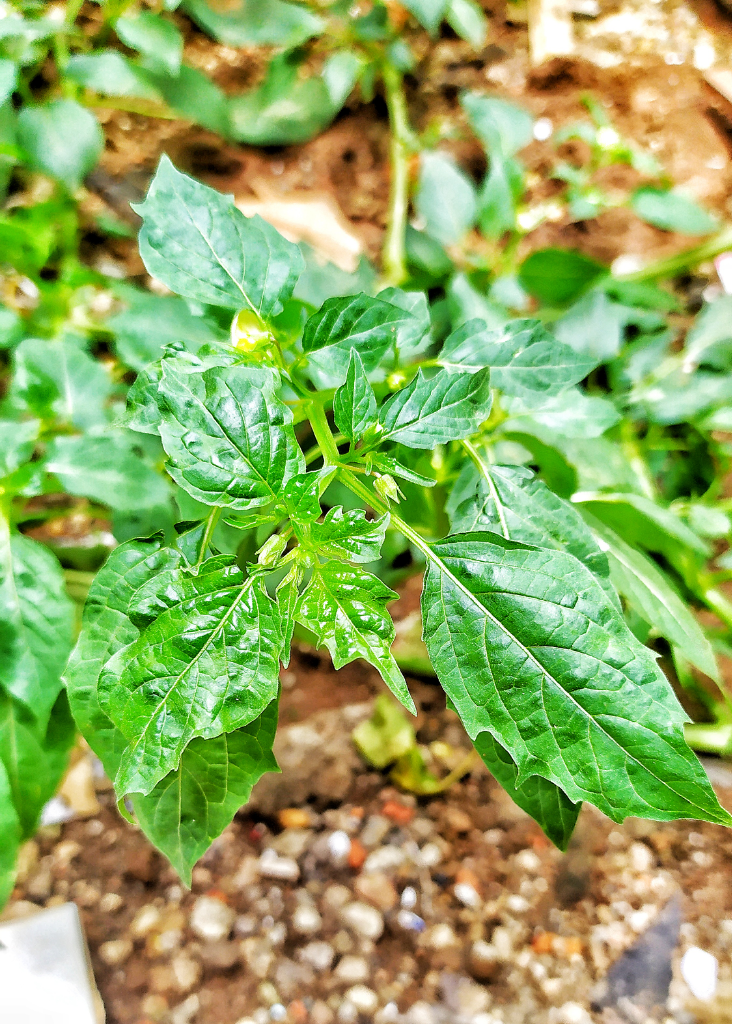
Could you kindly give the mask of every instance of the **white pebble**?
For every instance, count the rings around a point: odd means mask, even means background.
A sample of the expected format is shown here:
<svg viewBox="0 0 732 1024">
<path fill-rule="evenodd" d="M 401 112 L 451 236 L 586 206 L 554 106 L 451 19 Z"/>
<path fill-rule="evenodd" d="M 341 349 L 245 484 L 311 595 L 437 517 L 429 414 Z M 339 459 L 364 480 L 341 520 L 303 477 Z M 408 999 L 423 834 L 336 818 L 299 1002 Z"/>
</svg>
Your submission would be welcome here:
<svg viewBox="0 0 732 1024">
<path fill-rule="evenodd" d="M 526 913 L 529 909 L 530 905 L 524 897 L 516 894 L 511 894 L 506 901 L 506 907 L 511 913 L 520 914 Z"/>
<path fill-rule="evenodd" d="M 351 840 L 345 831 L 338 830 L 333 832 L 328 838 L 327 843 L 329 851 L 333 860 L 339 861 L 348 856 L 351 848 Z"/>
<path fill-rule="evenodd" d="M 407 909 L 413 909 L 417 901 L 417 893 L 413 886 L 407 886 L 403 891 L 401 895 L 401 906 Z"/>
<path fill-rule="evenodd" d="M 592 1019 L 586 1009 L 580 1004 L 576 1002 L 568 1002 L 560 1006 L 558 1016 L 559 1024 L 592 1024 Z"/>
<path fill-rule="evenodd" d="M 684 954 L 680 963 L 680 968 L 682 976 L 695 998 L 704 1001 L 708 1001 L 714 996 L 717 986 L 718 962 L 715 956 L 693 945 Z"/>
<path fill-rule="evenodd" d="M 279 1021 L 284 1020 L 287 1015 L 287 1009 L 282 1003 L 275 1003 L 270 1008 L 269 1014 L 271 1019 L 274 1021 Z"/>
<path fill-rule="evenodd" d="M 376 1009 L 378 1005 L 378 997 L 376 993 L 365 985 L 355 985 L 347 991 L 346 996 L 347 1000 L 361 1013 L 373 1013 Z"/>
<path fill-rule="evenodd" d="M 553 130 L 553 123 L 548 117 L 542 117 L 535 122 L 533 128 L 533 136 L 538 141 L 546 141 L 551 137 Z"/>
<path fill-rule="evenodd" d="M 638 842 L 634 842 L 631 846 L 629 852 L 630 865 L 632 870 L 639 873 L 643 873 L 649 871 L 652 867 L 654 863 L 654 858 L 652 853 L 645 844 Z"/>
<path fill-rule="evenodd" d="M 533 874 L 538 873 L 541 867 L 541 860 L 533 850 L 525 849 L 516 854 L 515 859 L 516 866 L 522 870 Z"/>
<path fill-rule="evenodd" d="M 467 883 L 457 883 L 454 887 L 454 893 L 459 902 L 468 907 L 475 908 L 479 906 L 481 902 L 481 898 L 473 886 Z"/>
<path fill-rule="evenodd" d="M 341 959 L 336 968 L 334 974 L 339 980 L 351 985 L 368 980 L 370 971 L 368 964 L 364 958 L 360 957 L 346 955 Z"/>
<path fill-rule="evenodd" d="M 281 857 L 273 850 L 268 848 L 262 852 L 258 862 L 258 872 L 264 877 L 290 881 L 297 881 L 300 874 L 299 866 L 294 859 L 287 857 Z"/>
<path fill-rule="evenodd" d="M 431 842 L 426 844 L 421 848 L 420 853 L 422 863 L 425 867 L 430 868 L 436 867 L 442 862 L 443 858 L 442 852 L 438 844 Z"/>
<path fill-rule="evenodd" d="M 314 907 L 307 905 L 300 905 L 294 911 L 292 918 L 293 929 L 300 934 L 307 935 L 318 933 L 322 926 L 322 920 L 320 915 Z"/>
<path fill-rule="evenodd" d="M 348 904 L 342 908 L 340 915 L 342 920 L 351 930 L 364 937 L 375 941 L 381 937 L 384 929 L 384 922 L 381 913 L 370 905 L 356 901 Z"/>
<path fill-rule="evenodd" d="M 235 912 L 220 900 L 205 896 L 197 898 L 191 913 L 190 922 L 191 929 L 199 938 L 210 941 L 218 941 L 226 938 L 231 930 L 236 916 Z"/>
<path fill-rule="evenodd" d="M 397 846 L 384 846 L 371 853 L 367 858 L 363 866 L 364 873 L 387 873 L 401 866 L 404 862 L 406 858 L 405 852 Z"/>
<path fill-rule="evenodd" d="M 300 949 L 297 954 L 298 958 L 311 966 L 317 971 L 324 972 L 330 969 L 335 955 L 335 951 L 329 943 L 324 941 L 312 941 Z"/>
</svg>

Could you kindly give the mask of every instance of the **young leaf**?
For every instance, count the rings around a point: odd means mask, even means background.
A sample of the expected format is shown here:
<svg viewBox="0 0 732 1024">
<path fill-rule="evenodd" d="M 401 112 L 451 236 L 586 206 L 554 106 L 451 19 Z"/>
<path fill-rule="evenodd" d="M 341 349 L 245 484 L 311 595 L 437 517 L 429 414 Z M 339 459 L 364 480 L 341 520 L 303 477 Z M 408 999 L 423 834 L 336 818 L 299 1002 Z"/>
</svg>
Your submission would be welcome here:
<svg viewBox="0 0 732 1024">
<path fill-rule="evenodd" d="M 19 422 L 12 420 L 0 419 L 0 480 L 13 473 L 32 456 L 41 425 L 38 420 L 27 420 Z"/>
<path fill-rule="evenodd" d="M 302 341 L 304 353 L 318 353 L 309 360 L 340 383 L 345 380 L 352 350 L 356 350 L 361 359 L 364 370 L 369 373 L 376 369 L 389 348 L 397 345 L 400 326 L 413 322 L 412 314 L 394 305 L 361 293 L 353 296 L 330 299 L 306 323 Z"/>
<path fill-rule="evenodd" d="M 118 18 L 114 25 L 115 31 L 120 40 L 132 49 L 136 50 L 143 55 L 151 68 L 160 70 L 170 75 L 176 75 L 180 70 L 183 53 L 183 35 L 173 22 L 151 12 L 143 11 L 133 16 L 128 15 Z"/>
<path fill-rule="evenodd" d="M 116 653 L 104 667 L 99 682 L 100 704 L 128 741 L 115 781 L 119 793 L 140 792 L 148 795 L 163 777 L 178 766 L 184 748 L 194 737 L 211 738 L 251 723 L 278 694 L 278 659 L 281 642 L 279 615 L 260 578 L 246 577 L 227 555 L 205 561 L 196 574 L 183 568 L 159 574 L 138 592 L 130 609 L 130 619 L 143 630 L 138 640 Z"/>
<path fill-rule="evenodd" d="M 161 94 L 166 102 L 177 114 L 227 138 L 231 138 L 231 123 L 228 97 L 202 70 L 182 64 L 177 76 L 151 71 L 147 72 L 149 78 Z M 267 232 L 267 238 L 272 237 Z"/>
<path fill-rule="evenodd" d="M 686 816 L 721 823 L 732 823 L 732 819 L 719 805 L 704 771 L 683 738 L 684 714 L 650 652 L 636 640 L 589 570 L 568 553 L 528 547 L 487 533 L 451 536 L 431 549 L 422 602 L 425 639 L 435 670 L 473 739 L 485 730 L 498 739 L 518 766 L 517 785 L 536 774 L 558 785 L 573 803 L 588 799 L 616 822 L 631 814 L 663 820 Z"/>
<path fill-rule="evenodd" d="M 398 597 L 376 577 L 361 569 L 334 561 L 328 561 L 314 567 L 310 582 L 300 598 L 295 613 L 295 619 L 316 635 L 318 645 L 325 645 L 330 652 L 336 669 L 358 658 L 363 658 L 376 668 L 393 693 L 407 709 L 416 715 L 416 709 L 404 679 L 390 651 L 395 635 L 394 625 L 385 605 Z"/>
<path fill-rule="evenodd" d="M 456 34 L 469 43 L 478 51 L 485 44 L 488 22 L 483 10 L 475 0 L 448 0 L 448 4 L 445 19 Z"/>
<path fill-rule="evenodd" d="M 394 394 L 382 408 L 380 415 L 383 432 L 380 440 L 393 440 L 412 448 L 431 449 L 438 444 L 469 437 L 489 415 L 492 401 L 489 370 L 485 369 L 474 373 L 450 373 L 442 371 L 427 379 L 420 368 L 416 377 L 404 388 Z"/>
<path fill-rule="evenodd" d="M 431 315 L 427 295 L 422 291 L 406 291 L 396 287 L 387 287 L 379 292 L 377 297 L 412 314 L 412 318 L 403 322 L 398 328 L 397 341 L 400 362 L 403 364 L 412 360 L 427 349 L 431 342 Z"/>
<path fill-rule="evenodd" d="M 511 157 L 531 142 L 533 137 L 533 117 L 528 111 L 519 106 L 502 99 L 473 92 L 464 92 L 459 99 L 467 115 L 471 126 L 481 141 L 491 161 L 495 155 Z"/>
<path fill-rule="evenodd" d="M 178 768 L 163 778 L 147 796 L 133 795 L 132 802 L 138 821 L 145 834 L 168 858 L 186 885 L 190 886 L 192 866 L 229 824 L 238 810 L 248 801 L 254 784 L 267 772 L 279 770 L 272 751 L 277 722 L 277 701 L 273 700 L 258 718 L 245 727 L 211 739 L 195 739 L 184 749 Z"/>
<path fill-rule="evenodd" d="M 19 113 L 17 125 L 19 145 L 27 152 L 32 166 L 60 180 L 71 190 L 78 188 L 84 177 L 95 165 L 103 149 L 104 137 L 96 117 L 88 110 L 71 99 L 57 99 L 40 106 L 24 105 Z"/>
<path fill-rule="evenodd" d="M 448 368 L 474 372 L 480 367 L 490 366 L 492 375 L 492 384 L 506 394 L 534 398 L 539 394 L 547 396 L 554 395 L 583 379 L 596 365 L 596 360 L 576 352 L 553 337 L 538 320 L 513 320 L 503 328 L 488 332 L 481 332 L 475 328 L 476 321 L 469 322 L 449 336 L 439 356 L 440 363 Z"/>
<path fill-rule="evenodd" d="M 60 436 L 55 438 L 49 446 L 45 470 L 55 475 L 68 493 L 87 497 L 120 511 L 132 512 L 137 510 L 170 503 L 171 491 L 170 485 L 158 470 L 145 463 L 136 449 L 135 434 L 120 431 L 110 435 L 94 436 Z"/>
<path fill-rule="evenodd" d="M 612 595 L 612 587 L 608 585 L 609 569 L 607 557 L 599 547 L 583 519 L 572 505 L 552 492 L 533 472 L 521 466 L 490 465 L 482 459 L 480 472 L 472 465 L 466 466 L 458 482 L 464 496 L 455 508 L 449 501 L 447 508 L 453 533 L 484 531 L 496 533 L 507 539 L 527 544 L 567 551 L 588 567 L 597 576 L 606 592 Z M 466 476 L 469 489 L 464 486 Z M 613 599 L 617 605 L 617 595 Z"/>
<path fill-rule="evenodd" d="M 264 46 L 274 45 L 288 49 L 303 44 L 308 38 L 322 33 L 324 25 L 321 19 L 301 5 L 280 0 L 235 0 L 224 7 L 213 6 L 205 0 L 185 0 L 183 9 L 203 30 L 221 42 L 233 47 Z"/>
<path fill-rule="evenodd" d="M 713 679 L 718 681 L 719 675 L 713 650 L 693 614 L 672 587 L 665 576 L 646 555 L 634 549 L 606 525 L 590 517 L 592 529 L 609 558 L 610 577 L 615 587 L 641 617 L 656 631 L 678 647 L 687 660 Z"/>
<path fill-rule="evenodd" d="M 242 511 L 259 507 L 279 498 L 283 484 L 291 477 L 304 469 L 304 460 L 294 434 L 291 412 L 278 399 L 275 392 L 276 378 L 271 371 L 238 365 L 228 368 L 224 375 L 217 366 L 203 372 L 184 373 L 165 360 L 159 392 L 164 404 L 161 437 L 170 460 L 169 471 L 174 480 L 193 497 L 209 505 L 219 505 Z"/>
<path fill-rule="evenodd" d="M 379 422 L 375 395 L 366 375 L 361 358 L 357 350 L 352 348 L 345 382 L 336 392 L 333 402 L 333 410 L 335 422 L 339 430 L 354 443 L 360 442 L 367 430 L 375 428 Z"/>
<path fill-rule="evenodd" d="M 581 803 L 573 803 L 560 788 L 553 783 L 538 776 L 527 777 L 521 785 L 517 785 L 518 769 L 508 753 L 488 732 L 482 732 L 475 738 L 474 747 L 491 773 L 518 806 L 535 820 L 553 843 L 561 850 L 566 850 L 573 832 L 581 807 Z"/>
<path fill-rule="evenodd" d="M 643 186 L 635 191 L 630 200 L 631 209 L 643 220 L 663 230 L 692 235 L 704 235 L 713 231 L 719 226 L 714 217 L 695 202 L 692 198 L 681 193 L 654 188 L 650 186 Z"/>
<path fill-rule="evenodd" d="M 204 344 L 223 339 L 223 335 L 201 316 L 193 316 L 185 300 L 172 296 L 161 296 L 131 288 L 120 290 L 120 297 L 128 304 L 128 308 L 109 318 L 106 324 L 115 334 L 115 348 L 120 359 L 128 366 L 138 371 L 160 358 L 166 346 L 174 342 L 183 342 L 189 350 L 196 351 Z"/>
<path fill-rule="evenodd" d="M 441 243 L 447 245 L 458 242 L 474 224 L 477 211 L 477 198 L 474 184 L 446 154 L 438 152 L 424 152 L 421 157 L 419 183 L 415 203 L 417 212 L 424 222 L 427 233 Z"/>
<path fill-rule="evenodd" d="M 403 5 L 431 35 L 435 35 L 445 14 L 448 4 L 448 0 L 404 0 Z"/>
<path fill-rule="evenodd" d="M 366 519 L 364 511 L 360 509 L 344 511 L 340 506 L 329 510 L 322 522 L 314 522 L 311 527 L 311 540 L 317 546 L 319 555 L 362 563 L 374 562 L 379 558 L 386 531 L 389 523 L 389 516 L 385 515 L 375 520 Z"/>
<path fill-rule="evenodd" d="M 144 221 L 139 237 L 140 253 L 149 272 L 177 293 L 200 301 L 233 309 L 250 309 L 265 319 L 281 311 L 283 302 L 289 298 L 304 264 L 299 248 L 286 240 L 273 228 L 258 216 L 247 218 L 234 206 L 233 197 L 223 195 L 178 171 L 167 157 L 163 155 L 145 201 L 134 207 Z"/>
<path fill-rule="evenodd" d="M 549 248 L 535 251 L 524 260 L 519 271 L 519 281 L 523 288 L 545 305 L 567 305 L 577 300 L 590 285 L 606 274 L 606 269 L 588 257 L 576 251 Z"/>
<path fill-rule="evenodd" d="M 105 405 L 112 388 L 110 377 L 100 362 L 95 360 L 70 340 L 46 340 L 27 338 L 14 350 L 15 370 L 9 396 L 12 405 L 29 410 L 43 419 L 55 418 L 84 430 L 100 425 L 107 421 Z"/>
<path fill-rule="evenodd" d="M 66 593 L 63 574 L 56 558 L 42 545 L 19 534 L 11 534 L 6 520 L 0 513 L 0 618 L 4 627 L 0 631 L 0 692 L 4 691 L 23 704 L 44 728 L 61 688 L 61 673 L 72 644 L 73 606 Z"/>
<path fill-rule="evenodd" d="M 291 653 L 291 647 L 295 624 L 295 611 L 300 595 L 300 588 L 304 575 L 303 568 L 295 563 L 276 588 L 276 595 L 277 605 L 280 617 L 282 636 L 280 659 L 285 668 L 289 665 Z"/>
<path fill-rule="evenodd" d="M 102 50 L 91 53 L 71 55 L 65 73 L 71 81 L 102 96 L 123 97 L 136 97 L 162 103 L 163 98 L 150 75 L 116 50 Z"/>
<path fill-rule="evenodd" d="M 16 62 L 12 60 L 4 58 L 0 58 L 0 106 L 6 102 L 12 95 L 16 88 L 18 79 L 18 66 Z M 2 878 L 2 869 L 0 866 L 0 879 Z M 0 899 L 0 906 L 3 902 L 2 897 Z M 0 888 L 2 884 L 0 880 Z"/>
<path fill-rule="evenodd" d="M 17 855 L 20 844 L 20 826 L 16 810 L 13 803 L 9 780 L 4 765 L 0 761 L 0 834 L 4 838 L 0 844 L 0 908 L 3 907 L 15 884 Z"/>
<path fill-rule="evenodd" d="M 595 395 L 587 395 L 575 387 L 571 387 L 552 397 L 529 401 L 523 398 L 515 398 L 506 403 L 511 418 L 503 425 L 506 430 L 522 430 L 526 418 L 561 437 L 594 438 L 602 435 L 623 418 L 613 402 Z"/>
</svg>

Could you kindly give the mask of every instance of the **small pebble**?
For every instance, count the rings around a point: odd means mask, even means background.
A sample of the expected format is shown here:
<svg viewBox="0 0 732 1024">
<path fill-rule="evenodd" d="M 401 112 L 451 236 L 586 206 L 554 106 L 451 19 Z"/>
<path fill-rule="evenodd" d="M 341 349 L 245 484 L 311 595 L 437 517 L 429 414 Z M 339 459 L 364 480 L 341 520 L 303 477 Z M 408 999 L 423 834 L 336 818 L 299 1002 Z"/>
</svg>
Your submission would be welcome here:
<svg viewBox="0 0 732 1024">
<path fill-rule="evenodd" d="M 265 849 L 259 858 L 258 867 L 259 873 L 264 877 L 293 882 L 299 880 L 300 872 L 298 864 L 294 859 L 287 857 L 280 857 L 273 849 Z"/>
<path fill-rule="evenodd" d="M 328 849 L 332 859 L 336 862 L 343 861 L 348 855 L 351 849 L 351 840 L 345 831 L 339 830 L 330 834 L 327 841 Z"/>
<path fill-rule="evenodd" d="M 407 886 L 402 892 L 400 900 L 401 906 L 407 909 L 412 909 L 415 907 L 417 900 L 417 893 L 413 886 Z"/>
<path fill-rule="evenodd" d="M 420 853 L 422 864 L 429 869 L 437 866 L 443 861 L 443 855 L 440 847 L 437 843 L 431 842 L 426 844 L 421 848 Z"/>
<path fill-rule="evenodd" d="M 287 1015 L 287 1009 L 282 1003 L 275 1003 L 270 1007 L 269 1016 L 274 1021 L 282 1021 Z"/>
<path fill-rule="evenodd" d="M 380 873 L 363 873 L 356 880 L 354 888 L 357 895 L 377 907 L 380 911 L 385 912 L 393 908 L 397 903 L 399 898 L 396 890 L 391 880 L 387 875 Z"/>
<path fill-rule="evenodd" d="M 235 911 L 222 901 L 213 897 L 201 896 L 194 903 L 190 918 L 190 928 L 197 937 L 209 941 L 215 941 L 227 938 L 232 928 L 236 915 Z"/>
<path fill-rule="evenodd" d="M 340 960 L 333 975 L 341 981 L 351 985 L 360 982 L 366 981 L 369 977 L 370 972 L 368 964 L 364 958 L 347 955 Z"/>
<path fill-rule="evenodd" d="M 298 934 L 305 935 L 309 935 L 317 933 L 322 927 L 322 918 L 315 907 L 304 905 L 296 907 L 292 916 L 292 922 L 293 928 Z"/>
<path fill-rule="evenodd" d="M 481 903 L 481 899 L 478 893 L 472 885 L 464 882 L 460 883 L 454 885 L 454 893 L 459 902 L 465 906 L 471 908 L 477 908 Z"/>
<path fill-rule="evenodd" d="M 340 915 L 343 923 L 360 936 L 376 941 L 381 937 L 384 929 L 384 922 L 381 913 L 370 905 L 357 901 L 348 904 L 341 909 Z"/>
<path fill-rule="evenodd" d="M 398 924 L 406 930 L 420 933 L 424 931 L 426 927 L 425 921 L 415 913 L 405 909 L 401 909 L 397 916 Z"/>
<path fill-rule="evenodd" d="M 371 815 L 367 820 L 360 834 L 360 840 L 366 848 L 372 848 L 378 846 L 383 840 L 392 827 L 392 823 L 386 818 L 380 815 Z"/>
<path fill-rule="evenodd" d="M 133 943 L 128 939 L 117 939 L 105 942 L 100 946 L 98 951 L 100 957 L 108 966 L 115 967 L 122 965 L 129 957 L 133 950 Z"/>
<path fill-rule="evenodd" d="M 432 927 L 427 935 L 427 944 L 434 949 L 443 949 L 459 945 L 458 940 L 452 928 L 449 924 L 443 922 L 437 924 Z"/>
<path fill-rule="evenodd" d="M 102 913 L 115 913 L 122 908 L 124 902 L 121 896 L 116 893 L 110 893 L 103 894 L 99 903 L 99 908 Z"/>
<path fill-rule="evenodd" d="M 313 941 L 298 950 L 297 954 L 298 958 L 311 966 L 317 971 L 322 973 L 329 970 L 335 957 L 335 951 L 330 943 L 323 941 Z"/>
<path fill-rule="evenodd" d="M 696 946 L 692 946 L 684 954 L 680 963 L 680 969 L 682 976 L 695 998 L 701 1001 L 708 1001 L 714 996 L 717 986 L 718 964 L 716 957 Z"/>
<path fill-rule="evenodd" d="M 378 1006 L 378 996 L 373 990 L 364 985 L 359 984 L 352 987 L 346 993 L 346 998 L 356 1009 L 360 1013 L 370 1014 L 374 1012 Z"/>
<path fill-rule="evenodd" d="M 363 871 L 367 873 L 382 873 L 392 871 L 396 869 L 402 865 L 406 859 L 406 854 L 402 849 L 396 846 L 385 846 L 373 851 L 367 858 L 363 866 Z"/>
<path fill-rule="evenodd" d="M 154 906 L 150 904 L 142 906 L 135 916 L 130 926 L 130 933 L 137 938 L 142 938 L 148 935 L 156 926 L 160 922 L 161 916 L 160 910 Z"/>
</svg>

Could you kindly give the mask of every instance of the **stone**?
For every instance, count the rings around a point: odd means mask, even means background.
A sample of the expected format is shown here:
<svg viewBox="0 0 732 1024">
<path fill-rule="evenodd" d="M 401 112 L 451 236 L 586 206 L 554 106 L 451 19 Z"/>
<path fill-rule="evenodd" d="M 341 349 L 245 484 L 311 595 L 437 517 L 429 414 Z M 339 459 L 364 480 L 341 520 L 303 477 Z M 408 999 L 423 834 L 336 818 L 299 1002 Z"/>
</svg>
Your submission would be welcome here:
<svg viewBox="0 0 732 1024">
<path fill-rule="evenodd" d="M 371 989 L 366 986 L 358 984 L 352 987 L 346 993 L 346 998 L 356 1009 L 360 1013 L 371 1014 L 377 1009 L 379 1000 L 377 994 Z"/>
<path fill-rule="evenodd" d="M 354 932 L 362 937 L 376 941 L 381 937 L 384 929 L 384 921 L 382 915 L 377 909 L 366 903 L 355 901 L 344 906 L 340 912 L 341 921 Z"/>
<path fill-rule="evenodd" d="M 569 1001 L 559 1007 L 555 1017 L 556 1024 L 592 1024 L 592 1017 L 582 1005 L 573 1001 Z"/>
<path fill-rule="evenodd" d="M 400 847 L 394 846 L 383 846 L 373 851 L 367 858 L 363 866 L 364 873 L 382 873 L 395 870 L 401 866 L 406 860 L 406 853 Z"/>
<path fill-rule="evenodd" d="M 297 955 L 300 960 L 308 964 L 321 974 L 329 970 L 335 957 L 335 951 L 330 943 L 316 940 L 309 943 L 298 950 Z"/>
<path fill-rule="evenodd" d="M 351 892 L 346 886 L 339 884 L 331 884 L 325 890 L 323 896 L 324 904 L 333 910 L 338 910 L 351 900 L 352 896 Z"/>
<path fill-rule="evenodd" d="M 168 1000 L 163 996 L 158 994 L 149 994 L 144 997 L 141 1002 L 141 1009 L 143 1014 L 154 1022 L 160 1021 L 167 1015 L 169 1008 Z"/>
<path fill-rule="evenodd" d="M 296 962 L 284 956 L 278 963 L 274 973 L 274 981 L 277 989 L 281 996 L 288 999 L 309 989 L 314 983 L 315 978 L 312 968 L 305 964 Z"/>
<path fill-rule="evenodd" d="M 236 935 L 243 938 L 254 934 L 258 929 L 258 922 L 256 917 L 252 914 L 242 914 L 235 919 L 234 926 L 234 931 Z"/>
<path fill-rule="evenodd" d="M 349 955 L 345 955 L 339 962 L 334 972 L 334 976 L 340 981 L 351 985 L 365 981 L 369 978 L 370 972 L 368 964 L 364 958 Z"/>
<path fill-rule="evenodd" d="M 311 822 L 311 814 L 306 810 L 293 807 L 282 809 L 278 814 L 278 819 L 281 826 L 286 829 L 306 829 Z"/>
<path fill-rule="evenodd" d="M 295 932 L 302 935 L 311 935 L 320 931 L 322 927 L 322 918 L 315 907 L 304 904 L 295 908 L 292 917 L 292 926 Z"/>
<path fill-rule="evenodd" d="M 425 1001 L 418 1001 L 413 1004 L 406 1013 L 405 1020 L 405 1024 L 438 1024 L 438 1010 Z"/>
<path fill-rule="evenodd" d="M 448 829 L 459 834 L 469 832 L 473 827 L 472 821 L 468 814 L 460 809 L 452 805 L 448 805 L 444 813 L 444 819 Z"/>
<path fill-rule="evenodd" d="M 457 937 L 449 924 L 442 922 L 433 926 L 426 932 L 425 937 L 426 944 L 433 949 L 445 949 L 459 945 Z"/>
<path fill-rule="evenodd" d="M 368 848 L 373 848 L 379 846 L 393 826 L 392 822 L 382 815 L 371 815 L 367 820 L 361 832 L 359 837 L 364 846 Z"/>
<path fill-rule="evenodd" d="M 377 873 L 363 874 L 356 879 L 354 890 L 357 895 L 373 905 L 383 912 L 391 910 L 397 903 L 399 898 L 396 890 L 388 875 Z"/>
<path fill-rule="evenodd" d="M 471 945 L 468 962 L 470 973 L 479 980 L 491 980 L 495 975 L 499 966 L 495 946 L 483 940 L 478 940 Z"/>
<path fill-rule="evenodd" d="M 98 952 L 100 957 L 108 966 L 115 967 L 122 965 L 129 957 L 132 953 L 133 949 L 133 943 L 130 939 L 120 938 L 122 939 L 111 940 L 104 943 L 99 947 Z"/>
<path fill-rule="evenodd" d="M 641 873 L 650 871 L 654 865 L 655 861 L 653 853 L 644 843 L 638 842 L 633 842 L 629 851 L 629 857 L 631 869 L 636 872 Z"/>
<path fill-rule="evenodd" d="M 110 892 L 103 895 L 100 900 L 99 904 L 99 908 L 102 913 L 115 913 L 121 909 L 124 903 L 123 898 L 119 894 Z"/>
<path fill-rule="evenodd" d="M 312 842 L 314 833 L 311 829 L 296 829 L 292 828 L 286 830 L 269 841 L 268 848 L 273 850 L 282 857 L 291 858 L 296 860 L 301 857 Z"/>
<path fill-rule="evenodd" d="M 197 1014 L 200 1008 L 200 1001 L 198 995 L 193 994 L 171 1010 L 169 1020 L 171 1024 L 189 1024 Z"/>
<path fill-rule="evenodd" d="M 680 963 L 681 975 L 695 998 L 705 1002 L 711 1000 L 717 989 L 718 962 L 715 956 L 698 947 L 692 946 L 684 954 Z"/>
<path fill-rule="evenodd" d="M 439 844 L 432 842 L 424 844 L 420 851 L 420 858 L 423 866 L 427 868 L 433 868 L 439 865 L 443 859 L 443 854 Z"/>
<path fill-rule="evenodd" d="M 201 974 L 201 967 L 199 963 L 183 952 L 173 957 L 170 964 L 175 983 L 179 991 L 183 993 L 187 992 L 194 988 L 200 980 Z"/>
<path fill-rule="evenodd" d="M 133 919 L 129 929 L 134 938 L 145 938 L 159 923 L 162 915 L 160 910 L 155 906 L 150 903 L 141 907 Z"/>
<path fill-rule="evenodd" d="M 300 876 L 300 870 L 296 860 L 289 857 L 279 856 L 275 850 L 268 848 L 262 852 L 258 864 L 259 874 L 263 877 L 293 882 L 297 881 Z"/>
<path fill-rule="evenodd" d="M 253 937 L 242 940 L 239 947 L 243 958 L 247 966 L 255 976 L 262 979 L 266 977 L 274 960 L 275 955 L 269 943 L 264 939 Z"/>
<path fill-rule="evenodd" d="M 201 948 L 200 955 L 203 965 L 210 970 L 224 972 L 229 970 L 239 963 L 240 956 L 239 945 L 235 942 L 224 939 L 206 942 Z"/>
<path fill-rule="evenodd" d="M 236 914 L 232 908 L 218 899 L 206 896 L 201 896 L 194 903 L 190 918 L 190 927 L 196 936 L 207 941 L 217 941 L 227 938 L 233 926 Z"/>
<path fill-rule="evenodd" d="M 334 1013 L 326 1003 L 321 1000 L 317 1000 L 312 1006 L 310 1012 L 310 1024 L 332 1024 L 335 1018 Z"/>
</svg>

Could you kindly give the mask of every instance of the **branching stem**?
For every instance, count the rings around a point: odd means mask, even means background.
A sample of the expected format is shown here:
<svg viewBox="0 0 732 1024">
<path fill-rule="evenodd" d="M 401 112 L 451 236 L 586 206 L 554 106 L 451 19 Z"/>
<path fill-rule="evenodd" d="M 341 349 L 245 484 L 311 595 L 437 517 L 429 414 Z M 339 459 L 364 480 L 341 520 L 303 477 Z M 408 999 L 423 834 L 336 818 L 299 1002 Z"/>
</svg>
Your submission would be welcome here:
<svg viewBox="0 0 732 1024">
<path fill-rule="evenodd" d="M 409 159 L 411 147 L 411 136 L 402 73 L 390 64 L 385 62 L 382 71 L 390 123 L 390 158 L 391 172 L 388 219 L 383 251 L 383 278 L 386 285 L 399 286 L 407 277 L 405 246 L 409 197 Z"/>
</svg>

